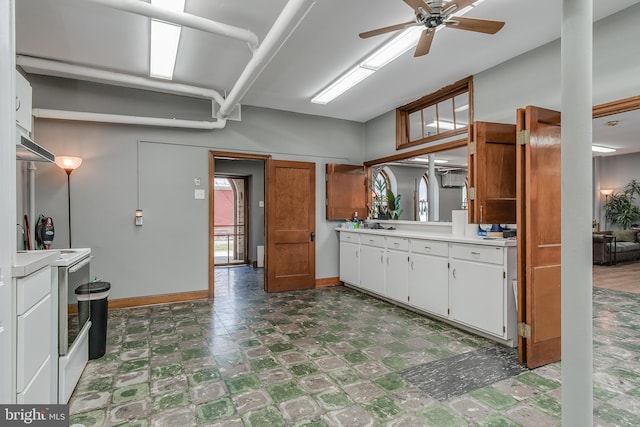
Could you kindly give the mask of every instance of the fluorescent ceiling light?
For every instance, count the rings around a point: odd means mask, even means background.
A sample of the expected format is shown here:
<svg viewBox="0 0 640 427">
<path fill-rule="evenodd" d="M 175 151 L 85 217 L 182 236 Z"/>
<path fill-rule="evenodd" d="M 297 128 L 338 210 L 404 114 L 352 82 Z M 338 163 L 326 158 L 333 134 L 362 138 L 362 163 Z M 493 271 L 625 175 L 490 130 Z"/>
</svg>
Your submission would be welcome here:
<svg viewBox="0 0 640 427">
<path fill-rule="evenodd" d="M 152 19 L 151 21 L 150 64 L 150 76 L 153 77 L 172 80 L 182 27 L 180 26 Z M 151 0 L 152 4 L 178 12 L 183 12 L 184 8 L 185 0 Z"/>
<path fill-rule="evenodd" d="M 617 150 L 615 149 L 601 146 L 593 145 L 592 146 L 592 151 L 594 152 L 605 153 L 609 153 L 614 152 Z"/>
<path fill-rule="evenodd" d="M 452 122 L 440 120 L 441 121 L 434 121 L 424 126 L 434 128 L 438 127 L 441 129 L 453 130 L 457 128 L 456 127 L 454 123 Z M 460 123 L 459 126 L 460 127 L 464 126 L 464 124 Z"/>
<path fill-rule="evenodd" d="M 415 26 L 406 29 L 397 36 L 377 50 L 364 61 L 360 66 L 377 70 L 378 70 L 409 50 L 416 45 L 423 29 L 421 26 Z"/>
<path fill-rule="evenodd" d="M 404 29 L 398 36 L 394 37 L 377 49 L 362 62 L 357 66 L 346 73 L 340 78 L 311 99 L 311 103 L 326 104 L 354 86 L 365 78 L 394 60 L 409 50 L 417 45 L 421 33 L 425 28 L 419 25 Z M 477 0 L 477 1 L 455 13 L 451 16 L 461 16 L 465 14 L 481 3 L 486 0 Z M 441 30 L 445 26 L 438 26 L 435 31 Z"/>
<path fill-rule="evenodd" d="M 417 157 L 411 160 L 422 163 L 429 163 L 429 162 L 428 158 L 421 157 Z M 434 164 L 443 164 L 448 163 L 448 160 L 440 159 L 435 159 L 434 162 Z"/>
<path fill-rule="evenodd" d="M 321 104 L 326 104 L 340 95 L 376 71 L 374 70 L 357 66 L 346 73 L 313 98 L 310 102 Z"/>
</svg>

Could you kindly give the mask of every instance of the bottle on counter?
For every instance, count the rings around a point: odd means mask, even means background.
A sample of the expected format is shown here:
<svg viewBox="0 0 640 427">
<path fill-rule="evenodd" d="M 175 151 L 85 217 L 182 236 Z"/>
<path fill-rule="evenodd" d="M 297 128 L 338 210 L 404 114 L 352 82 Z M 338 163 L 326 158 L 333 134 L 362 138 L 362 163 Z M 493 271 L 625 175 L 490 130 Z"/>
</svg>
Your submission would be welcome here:
<svg viewBox="0 0 640 427">
<path fill-rule="evenodd" d="M 359 224 L 358 215 L 357 211 L 355 212 L 354 213 L 353 221 L 354 225 L 354 228 L 359 228 Z"/>
</svg>

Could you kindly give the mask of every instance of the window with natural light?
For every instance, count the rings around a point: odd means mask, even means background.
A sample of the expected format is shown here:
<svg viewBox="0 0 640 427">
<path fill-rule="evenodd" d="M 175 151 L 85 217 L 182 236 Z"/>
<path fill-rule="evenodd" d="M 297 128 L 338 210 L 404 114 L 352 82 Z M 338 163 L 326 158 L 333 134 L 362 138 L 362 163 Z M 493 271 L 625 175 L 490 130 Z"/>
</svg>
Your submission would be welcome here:
<svg viewBox="0 0 640 427">
<path fill-rule="evenodd" d="M 425 96 L 413 102 L 397 108 L 396 113 L 397 138 L 396 145 L 398 149 L 425 143 L 467 132 L 468 126 L 472 121 L 473 117 L 472 100 L 472 78 L 469 77 L 431 94 Z"/>
</svg>

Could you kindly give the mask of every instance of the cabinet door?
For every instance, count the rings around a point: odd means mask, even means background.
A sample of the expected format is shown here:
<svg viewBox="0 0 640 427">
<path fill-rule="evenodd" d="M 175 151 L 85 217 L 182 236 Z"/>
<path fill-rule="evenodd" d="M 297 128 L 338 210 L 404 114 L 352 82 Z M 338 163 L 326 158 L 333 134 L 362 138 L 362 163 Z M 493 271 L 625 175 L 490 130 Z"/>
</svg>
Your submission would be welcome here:
<svg viewBox="0 0 640 427">
<path fill-rule="evenodd" d="M 351 243 L 341 242 L 340 247 L 340 280 L 346 283 L 357 286 L 360 286 L 359 263 L 360 265 L 359 256 L 359 245 Z"/>
<path fill-rule="evenodd" d="M 468 173 L 469 187 L 469 223 L 479 223 L 498 224 L 503 223 L 512 224 L 516 222 L 516 129 L 515 125 L 485 122 L 475 122 L 473 128 L 473 140 L 469 142 L 469 169 Z"/>
<path fill-rule="evenodd" d="M 408 273 L 408 267 L 409 257 L 408 252 L 394 251 L 387 251 L 386 255 L 385 286 L 386 296 L 392 299 L 406 304 L 409 298 Z"/>
<path fill-rule="evenodd" d="M 22 315 L 17 316 L 17 382 L 16 387 L 18 392 L 22 392 L 47 359 L 51 354 L 51 332 L 49 327 L 52 317 L 52 304 L 51 295 L 49 294 L 41 300 Z"/>
<path fill-rule="evenodd" d="M 451 267 L 449 291 L 450 318 L 502 338 L 505 334 L 504 311 L 505 280 L 502 265 L 489 264 L 458 260 L 452 260 Z"/>
<path fill-rule="evenodd" d="M 356 211 L 359 219 L 367 218 L 368 214 L 367 205 L 367 174 L 364 165 L 354 165 L 326 164 L 326 195 L 327 199 L 326 208 L 326 220 L 341 220 L 353 218 Z"/>
<path fill-rule="evenodd" d="M 411 256 L 409 272 L 409 287 L 410 305 L 425 311 L 444 317 L 448 317 L 449 295 L 448 258 L 439 257 L 412 253 Z"/>
<path fill-rule="evenodd" d="M 381 248 L 365 245 L 361 245 L 360 250 L 360 264 L 361 268 L 360 281 L 360 286 L 365 289 L 384 296 L 384 260 L 385 250 Z"/>
</svg>

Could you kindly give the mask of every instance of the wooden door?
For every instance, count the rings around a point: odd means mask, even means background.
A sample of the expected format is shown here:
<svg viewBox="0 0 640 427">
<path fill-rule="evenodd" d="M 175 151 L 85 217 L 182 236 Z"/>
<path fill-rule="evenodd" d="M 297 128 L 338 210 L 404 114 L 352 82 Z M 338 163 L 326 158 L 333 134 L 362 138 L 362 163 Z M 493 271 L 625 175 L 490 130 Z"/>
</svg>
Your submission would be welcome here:
<svg viewBox="0 0 640 427">
<path fill-rule="evenodd" d="M 473 131 L 469 134 L 470 140 L 468 145 L 469 157 L 469 169 L 468 173 L 469 187 L 469 223 L 500 224 L 512 224 L 516 222 L 516 126 L 509 124 L 482 122 L 474 122 Z"/>
<path fill-rule="evenodd" d="M 269 164 L 267 191 L 268 221 L 267 230 L 267 292 L 273 292 L 314 288 L 315 284 L 315 163 L 271 160 Z"/>
<path fill-rule="evenodd" d="M 561 356 L 561 167 L 561 133 L 559 112 L 529 106 L 517 111 L 518 148 L 517 153 L 517 210 L 518 248 L 518 331 L 519 361 L 532 368 L 559 360 Z"/>
</svg>

